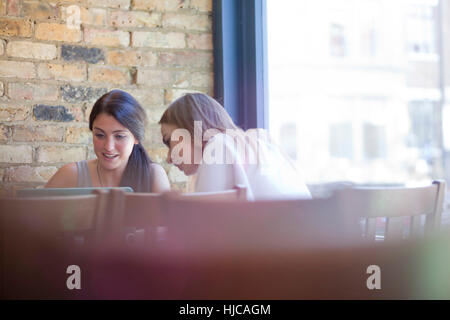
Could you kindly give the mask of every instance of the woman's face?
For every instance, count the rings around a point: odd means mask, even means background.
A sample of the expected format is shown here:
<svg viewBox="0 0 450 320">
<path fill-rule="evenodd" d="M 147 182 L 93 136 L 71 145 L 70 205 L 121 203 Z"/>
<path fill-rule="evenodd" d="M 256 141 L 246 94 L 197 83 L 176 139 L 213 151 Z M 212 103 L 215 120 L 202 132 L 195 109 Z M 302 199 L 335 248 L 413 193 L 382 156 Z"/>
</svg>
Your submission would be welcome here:
<svg viewBox="0 0 450 320">
<path fill-rule="evenodd" d="M 194 144 L 193 137 L 188 137 L 191 139 L 184 139 L 181 136 L 177 141 L 172 140 L 172 134 L 175 130 L 180 128 L 175 125 L 163 123 L 161 126 L 161 132 L 164 144 L 169 148 L 166 161 L 169 163 L 173 163 L 177 168 L 184 172 L 184 174 L 188 176 L 196 173 L 198 169 L 199 164 L 194 162 Z M 184 161 L 180 163 L 176 163 L 172 157 L 173 156 L 177 156 L 183 159 L 184 152 L 190 152 L 190 159 L 184 159 L 188 161 Z M 171 153 L 176 146 L 175 154 Z M 201 157 L 201 149 L 199 153 Z"/>
<path fill-rule="evenodd" d="M 128 129 L 122 125 L 112 116 L 101 112 L 95 119 L 93 123 L 93 137 L 94 151 L 103 169 L 110 170 L 125 168 L 134 146 L 138 141 Z"/>
</svg>

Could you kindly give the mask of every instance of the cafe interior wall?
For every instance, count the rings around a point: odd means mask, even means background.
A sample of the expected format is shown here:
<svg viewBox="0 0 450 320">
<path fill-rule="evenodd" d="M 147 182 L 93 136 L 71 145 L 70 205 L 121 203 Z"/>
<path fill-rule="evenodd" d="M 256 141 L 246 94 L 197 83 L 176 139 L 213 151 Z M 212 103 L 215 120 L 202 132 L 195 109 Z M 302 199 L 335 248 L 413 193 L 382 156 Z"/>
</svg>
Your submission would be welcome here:
<svg viewBox="0 0 450 320">
<path fill-rule="evenodd" d="M 185 93 L 195 91 L 213 95 L 212 0 L 78 0 L 46 1 L 0 0 L 0 195 L 12 194 L 19 188 L 43 186 L 56 171 L 66 163 L 95 158 L 92 146 L 92 135 L 88 127 L 89 114 L 93 104 L 101 95 L 114 88 L 128 91 L 139 101 L 146 111 L 149 120 L 144 145 L 153 161 L 161 164 L 167 172 L 173 188 L 181 190 L 186 190 L 187 177 L 175 167 L 166 163 L 167 148 L 162 144 L 158 121 L 162 113 L 169 103 Z"/>
</svg>

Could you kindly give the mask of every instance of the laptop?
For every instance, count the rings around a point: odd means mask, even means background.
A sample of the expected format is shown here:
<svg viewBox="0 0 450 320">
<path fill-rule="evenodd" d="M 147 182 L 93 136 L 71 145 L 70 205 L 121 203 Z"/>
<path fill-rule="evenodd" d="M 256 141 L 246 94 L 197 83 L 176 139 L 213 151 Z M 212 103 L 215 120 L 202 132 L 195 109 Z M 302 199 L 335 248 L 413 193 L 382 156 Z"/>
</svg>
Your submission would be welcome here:
<svg viewBox="0 0 450 320">
<path fill-rule="evenodd" d="M 86 188 L 38 188 L 40 189 L 33 188 L 29 188 L 17 190 L 16 193 L 17 197 L 39 197 L 60 196 L 85 195 L 91 194 L 96 190 L 105 190 L 118 189 L 122 190 L 126 192 L 134 192 L 131 187 L 88 187 Z"/>
</svg>

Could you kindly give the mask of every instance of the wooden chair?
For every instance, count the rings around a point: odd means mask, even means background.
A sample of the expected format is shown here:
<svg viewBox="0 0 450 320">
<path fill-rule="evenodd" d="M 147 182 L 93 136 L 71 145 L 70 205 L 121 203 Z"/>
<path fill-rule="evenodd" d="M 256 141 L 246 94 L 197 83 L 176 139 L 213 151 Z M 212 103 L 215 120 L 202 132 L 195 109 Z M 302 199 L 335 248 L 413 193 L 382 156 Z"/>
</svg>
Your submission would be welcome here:
<svg viewBox="0 0 450 320">
<path fill-rule="evenodd" d="M 335 196 L 339 210 L 350 216 L 359 217 L 363 218 L 363 236 L 371 241 L 385 238 L 385 240 L 404 238 L 410 236 L 414 236 L 439 230 L 446 186 L 445 180 L 435 180 L 431 185 L 422 187 L 356 187 L 345 189 L 336 190 Z M 379 218 L 384 216 L 386 221 L 384 227 Z M 381 236 L 376 234 L 381 232 Z M 425 219 L 424 223 L 421 222 Z"/>
<path fill-rule="evenodd" d="M 364 246 L 320 247 L 312 249 L 302 248 L 290 250 L 238 251 L 216 252 L 210 251 L 199 254 L 188 252 L 174 252 L 152 256 L 139 255 L 117 256 L 101 260 L 109 263 L 103 269 L 115 282 L 116 288 L 103 291 L 107 298 L 204 300 L 215 299 L 221 300 L 330 299 L 409 299 L 450 298 L 448 283 L 438 283 L 434 288 L 426 282 L 428 278 L 433 277 L 432 268 L 421 269 L 420 260 L 427 251 L 410 243 L 400 244 L 396 243 L 383 246 Z M 381 268 L 381 290 L 369 290 L 367 283 L 369 276 L 366 269 L 373 264 Z M 432 262 L 445 261 L 444 256 L 433 257 Z"/>
<path fill-rule="evenodd" d="M 288 248 L 280 244 L 271 246 L 265 245 L 263 250 L 243 244 L 244 250 L 220 250 L 220 242 L 210 235 L 214 242 L 205 251 L 193 251 L 191 243 L 182 250 L 157 251 L 152 253 L 144 254 L 132 250 L 122 251 L 114 250 L 97 255 L 95 287 L 97 291 L 97 299 L 152 299 L 207 300 L 211 299 L 226 300 L 323 299 L 450 299 L 450 285 L 447 262 L 450 252 L 448 236 L 441 239 L 422 238 L 388 242 L 381 245 L 377 243 L 358 242 L 351 245 L 336 246 L 326 242 L 322 246 L 298 245 Z M 367 287 L 375 283 L 369 279 L 374 272 L 371 266 L 379 267 L 381 284 L 381 289 Z M 194 230 L 188 236 L 194 236 Z M 270 233 L 269 238 L 274 239 Z"/>
<path fill-rule="evenodd" d="M 165 224 L 168 230 L 165 249 L 170 251 L 199 252 L 212 250 L 216 252 L 277 249 L 282 250 L 295 250 L 301 247 L 320 247 L 326 245 L 338 245 L 349 242 L 356 234 L 357 227 L 356 220 L 347 220 L 336 212 L 335 198 L 328 198 L 308 200 L 273 200 L 249 202 L 219 201 L 193 201 L 183 198 L 171 198 L 166 203 Z"/>
<path fill-rule="evenodd" d="M 68 196 L 37 198 L 0 198 L 1 219 L 2 276 L 3 297 L 10 299 L 82 298 L 87 296 L 89 292 L 88 283 L 88 253 L 102 237 L 102 228 L 106 203 L 106 194 L 100 191 L 96 194 L 83 196 Z M 82 271 L 82 290 L 69 290 L 66 285 L 67 278 L 71 276 L 65 272 L 70 265 L 78 265 Z"/>
<path fill-rule="evenodd" d="M 109 197 L 109 208 L 108 206 L 109 217 L 106 221 L 105 225 L 108 241 L 117 246 L 126 245 L 130 247 L 146 244 L 149 248 L 154 246 L 157 239 L 157 235 L 158 227 L 161 226 L 161 218 L 163 214 L 163 204 L 161 194 L 151 193 L 126 193 L 121 190 L 111 190 Z"/>
<path fill-rule="evenodd" d="M 165 205 L 168 199 L 175 199 L 180 198 L 190 201 L 237 201 L 246 200 L 246 189 L 242 187 L 238 186 L 234 189 L 221 192 L 187 193 L 169 192 L 165 194 L 141 193 L 126 193 L 121 190 L 111 190 L 109 200 L 109 210 L 110 214 L 105 223 L 106 229 L 110 236 L 110 240 L 114 242 L 118 245 L 121 243 L 130 246 L 144 246 L 149 249 L 154 249 L 158 241 L 164 237 L 165 229 L 164 216 L 165 218 Z"/>
<path fill-rule="evenodd" d="M 304 259 L 310 259 L 316 250 L 327 248 L 325 256 L 337 249 L 352 243 L 350 225 L 335 213 L 335 202 L 333 198 L 304 200 L 255 201 L 257 202 L 195 199 L 170 193 L 160 197 L 164 208 L 164 218 L 162 222 L 167 228 L 167 237 L 160 242 L 158 250 L 147 251 L 121 250 L 111 250 L 103 257 L 97 256 L 96 272 L 99 276 L 96 280 L 97 294 L 99 298 L 144 299 L 210 299 L 293 298 L 307 296 L 307 291 L 295 280 L 307 279 L 308 275 L 301 272 Z M 313 271 L 317 266 L 308 262 L 307 270 Z M 114 287 L 110 285 L 110 279 L 116 279 Z M 330 274 L 333 267 L 330 258 Z M 125 195 L 132 200 L 133 195 Z"/>
</svg>

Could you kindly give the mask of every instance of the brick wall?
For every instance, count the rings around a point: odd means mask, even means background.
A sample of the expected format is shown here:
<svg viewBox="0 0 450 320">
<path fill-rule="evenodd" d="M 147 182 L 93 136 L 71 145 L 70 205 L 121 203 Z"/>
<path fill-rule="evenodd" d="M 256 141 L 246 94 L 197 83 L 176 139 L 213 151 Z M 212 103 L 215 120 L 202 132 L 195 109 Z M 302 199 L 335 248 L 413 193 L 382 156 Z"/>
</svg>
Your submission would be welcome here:
<svg viewBox="0 0 450 320">
<path fill-rule="evenodd" d="M 54 1 L 0 0 L 0 177 L 1 183 L 0 194 L 8 194 L 19 188 L 43 185 L 64 163 L 94 158 L 88 122 L 89 113 L 95 100 L 110 89 L 117 88 L 130 92 L 147 111 L 149 123 L 144 144 L 154 161 L 161 163 L 166 169 L 174 188 L 183 188 L 187 178 L 175 168 L 165 164 L 166 149 L 161 142 L 157 121 L 168 103 L 186 92 L 199 91 L 212 94 L 213 84 L 212 23 L 211 18 L 212 0 L 76 0 Z M 77 12 L 80 17 L 80 26 L 76 22 Z"/>
</svg>

